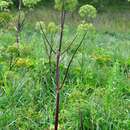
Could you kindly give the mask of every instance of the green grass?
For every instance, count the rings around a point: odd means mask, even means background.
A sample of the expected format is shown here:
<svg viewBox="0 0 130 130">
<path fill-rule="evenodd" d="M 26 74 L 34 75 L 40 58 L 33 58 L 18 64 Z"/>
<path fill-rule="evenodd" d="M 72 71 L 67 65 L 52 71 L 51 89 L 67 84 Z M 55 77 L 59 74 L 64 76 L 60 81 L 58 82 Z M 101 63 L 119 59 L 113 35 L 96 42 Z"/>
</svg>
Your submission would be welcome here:
<svg viewBox="0 0 130 130">
<path fill-rule="evenodd" d="M 112 9 L 99 14 L 97 18 L 94 22 L 97 31 L 95 33 L 89 32 L 83 44 L 74 59 L 74 61 L 70 69 L 68 77 L 64 87 L 61 92 L 60 113 L 60 130 L 80 130 L 80 123 L 83 122 L 84 130 L 129 130 L 130 126 L 130 51 L 129 10 L 116 11 L 113 13 Z M 0 32 L 0 99 L 0 130 L 48 130 L 53 128 L 54 124 L 55 96 L 55 63 L 53 63 L 53 82 L 50 84 L 48 61 L 46 57 L 43 41 L 40 33 L 36 31 L 34 27 L 37 20 L 42 20 L 46 22 L 46 24 L 50 21 L 54 20 L 58 22 L 57 12 L 42 6 L 27 17 L 27 23 L 21 34 L 21 45 L 19 50 L 19 55 L 17 55 L 17 50 L 12 52 L 10 48 L 15 42 L 15 32 L 13 31 L 5 30 Z M 79 22 L 79 18 L 75 12 L 74 19 L 69 15 L 67 18 L 67 23 L 69 26 L 69 31 L 65 33 L 65 41 L 71 39 L 76 26 Z M 61 79 L 63 78 L 67 63 L 72 55 L 73 49 L 72 47 L 66 54 L 60 67 L 61 73 Z M 15 60 L 20 58 L 32 60 L 29 62 L 22 64 L 23 66 L 19 67 Z M 10 61 L 10 56 L 14 56 L 14 67 L 9 71 Z M 81 37 L 76 41 L 73 47 L 75 48 Z M 53 61 L 55 61 L 55 56 L 53 56 Z M 53 44 L 57 44 L 57 40 Z M 68 45 L 64 44 L 64 48 Z"/>
<path fill-rule="evenodd" d="M 101 12 L 98 13 L 97 17 L 94 21 L 94 23 L 96 27 L 99 31 L 118 32 L 129 32 L 130 30 L 130 7 L 125 5 L 123 6 L 111 6 L 107 8 Z M 55 11 L 53 8 L 49 8 L 45 6 L 38 7 L 40 8 L 36 10 L 35 10 L 28 15 L 28 21 L 34 24 L 39 20 L 39 21 L 42 20 L 46 22 L 47 24 L 50 21 L 56 21 L 54 22 L 59 23 L 59 12 Z M 75 12 L 72 17 L 71 13 L 67 15 L 66 25 L 67 24 L 71 26 L 74 26 L 78 24 L 79 24 L 80 20 L 79 15 L 78 17 L 78 12 Z"/>
</svg>

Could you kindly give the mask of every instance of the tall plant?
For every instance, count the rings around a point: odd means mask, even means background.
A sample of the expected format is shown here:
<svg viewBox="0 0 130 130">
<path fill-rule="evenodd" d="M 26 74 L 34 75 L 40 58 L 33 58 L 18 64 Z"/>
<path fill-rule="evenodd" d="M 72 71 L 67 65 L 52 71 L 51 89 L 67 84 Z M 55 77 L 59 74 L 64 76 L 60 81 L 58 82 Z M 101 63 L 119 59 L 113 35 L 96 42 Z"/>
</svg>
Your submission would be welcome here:
<svg viewBox="0 0 130 130">
<path fill-rule="evenodd" d="M 17 8 L 17 12 L 18 12 L 16 20 L 16 27 L 15 25 L 16 32 L 16 42 L 17 46 L 19 46 L 20 38 L 20 34 L 23 28 L 25 21 L 26 17 L 24 12 L 22 10 L 22 6 L 29 8 L 28 9 L 32 8 L 38 4 L 41 0 L 17 0 L 17 5 L 18 3 Z M 13 5 L 13 2 L 10 0 L 0 0 L 0 11 L 6 11 L 9 7 L 9 6 Z"/>
<path fill-rule="evenodd" d="M 19 46 L 20 38 L 20 32 L 22 31 L 26 17 L 24 13 L 22 11 L 22 5 L 30 9 L 31 8 L 33 8 L 36 4 L 37 6 L 38 2 L 42 1 L 40 0 L 34 0 L 36 1 L 32 0 L 18 0 L 18 15 L 16 23 L 16 42 L 17 46 Z"/>
<path fill-rule="evenodd" d="M 4 10 L 8 9 L 8 8 L 11 4 L 12 2 L 9 0 L 0 0 L 0 11 L 4 11 Z"/>
<path fill-rule="evenodd" d="M 55 8 L 59 11 L 61 12 L 60 23 L 59 41 L 57 43 L 57 47 L 55 50 L 45 31 L 45 25 L 44 23 L 40 21 L 39 24 L 42 31 L 42 35 L 44 40 L 45 40 L 45 47 L 48 47 L 51 51 L 52 53 L 56 55 L 56 73 L 55 71 L 56 77 L 56 86 L 55 93 L 56 91 L 55 108 L 55 119 L 54 130 L 58 130 L 59 119 L 60 101 L 60 93 L 65 83 L 70 67 L 73 60 L 77 52 L 83 43 L 88 31 L 94 28 L 90 20 L 96 17 L 96 10 L 93 6 L 89 5 L 85 5 L 80 8 L 79 13 L 79 14 L 82 19 L 82 21 L 80 25 L 78 25 L 77 30 L 73 39 L 71 40 L 73 41 L 69 41 L 69 45 L 64 49 L 63 50 L 64 39 L 65 33 L 64 35 L 65 25 L 66 16 L 67 12 L 74 12 L 77 7 L 78 1 L 76 0 L 55 0 Z M 66 69 L 65 74 L 62 81 L 61 81 L 60 77 L 60 73 L 61 73 L 60 67 L 62 63 L 61 61 L 64 54 L 72 47 L 74 43 L 79 37 L 81 39 L 77 46 L 73 52 L 72 56 L 69 61 Z M 55 27 L 56 26 L 51 26 L 52 31 Z"/>
</svg>

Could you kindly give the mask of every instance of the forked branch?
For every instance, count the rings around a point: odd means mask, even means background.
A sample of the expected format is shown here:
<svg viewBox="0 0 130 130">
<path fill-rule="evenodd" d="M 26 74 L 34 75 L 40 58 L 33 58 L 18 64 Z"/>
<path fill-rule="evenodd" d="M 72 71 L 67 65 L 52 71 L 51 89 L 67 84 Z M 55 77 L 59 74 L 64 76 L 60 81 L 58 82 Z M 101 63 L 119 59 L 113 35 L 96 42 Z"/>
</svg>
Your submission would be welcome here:
<svg viewBox="0 0 130 130">
<path fill-rule="evenodd" d="M 46 41 L 48 45 L 54 54 L 56 54 L 56 53 L 52 46 L 45 33 L 40 22 L 39 21 L 40 27 L 40 28 Z"/>
<path fill-rule="evenodd" d="M 68 51 L 75 41 L 77 39 L 78 35 L 76 34 L 75 36 L 68 46 L 61 54 L 62 55 L 66 52 Z"/>
<path fill-rule="evenodd" d="M 67 70 L 66 70 L 64 78 L 62 83 L 60 89 L 62 89 L 66 80 L 69 70 L 69 69 L 74 58 L 78 50 L 82 44 L 86 36 L 87 32 L 86 32 L 83 37 L 81 41 L 73 54 L 67 67 Z"/>
</svg>

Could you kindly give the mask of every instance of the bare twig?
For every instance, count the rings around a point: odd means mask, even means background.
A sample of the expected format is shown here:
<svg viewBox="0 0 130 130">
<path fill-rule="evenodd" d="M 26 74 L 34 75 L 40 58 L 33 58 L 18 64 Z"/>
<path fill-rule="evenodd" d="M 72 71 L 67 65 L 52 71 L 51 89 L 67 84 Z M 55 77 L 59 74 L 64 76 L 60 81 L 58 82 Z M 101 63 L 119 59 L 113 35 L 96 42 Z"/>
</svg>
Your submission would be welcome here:
<svg viewBox="0 0 130 130">
<path fill-rule="evenodd" d="M 18 16 L 16 28 L 16 40 L 17 46 L 19 46 L 20 38 L 20 33 L 22 30 L 23 29 L 26 17 L 25 15 L 23 19 L 21 17 L 21 12 L 22 0 L 19 0 L 18 5 L 19 3 L 18 8 Z"/>
<path fill-rule="evenodd" d="M 63 8 L 63 10 L 61 14 L 61 34 L 60 34 L 60 43 L 59 43 L 59 50 L 58 51 L 61 52 L 62 42 L 63 41 L 63 33 L 64 33 L 65 14 L 66 15 L 66 13 Z M 64 8 L 64 7 L 63 7 Z"/>
<path fill-rule="evenodd" d="M 76 33 L 76 35 L 68 46 L 61 54 L 62 55 L 66 52 L 68 51 L 75 41 L 77 39 L 78 35 Z"/>
<path fill-rule="evenodd" d="M 42 37 L 44 44 L 46 53 L 49 58 L 49 51 L 45 40 L 43 34 Z"/>
<path fill-rule="evenodd" d="M 20 31 L 22 31 L 22 29 L 23 29 L 26 18 L 26 16 L 23 17 L 25 18 L 21 21 L 20 26 Z"/>
<path fill-rule="evenodd" d="M 78 50 L 82 44 L 86 36 L 87 32 L 86 32 L 83 37 L 81 41 L 73 54 L 67 67 L 67 70 L 66 70 L 64 78 L 61 86 L 60 89 L 64 88 L 63 87 L 68 74 L 70 66 Z"/>
<path fill-rule="evenodd" d="M 54 54 L 56 54 L 56 53 L 52 46 L 45 33 L 40 22 L 39 22 L 41 30 L 46 41 L 48 45 Z"/>
<path fill-rule="evenodd" d="M 52 78 L 52 49 L 50 49 L 49 55 L 48 59 L 49 58 L 50 71 L 50 80 L 51 84 L 53 84 L 52 81 L 53 83 Z M 53 35 L 51 35 L 51 43 L 53 44 L 54 43 L 53 39 Z M 52 45 L 52 47 L 53 47 L 53 46 Z"/>
<path fill-rule="evenodd" d="M 21 13 L 21 0 L 19 0 L 18 13 L 18 18 L 16 28 L 17 29 L 16 32 L 16 39 L 17 47 L 19 47 L 19 38 L 20 32 L 20 28 L 21 24 L 20 26 Z"/>
</svg>

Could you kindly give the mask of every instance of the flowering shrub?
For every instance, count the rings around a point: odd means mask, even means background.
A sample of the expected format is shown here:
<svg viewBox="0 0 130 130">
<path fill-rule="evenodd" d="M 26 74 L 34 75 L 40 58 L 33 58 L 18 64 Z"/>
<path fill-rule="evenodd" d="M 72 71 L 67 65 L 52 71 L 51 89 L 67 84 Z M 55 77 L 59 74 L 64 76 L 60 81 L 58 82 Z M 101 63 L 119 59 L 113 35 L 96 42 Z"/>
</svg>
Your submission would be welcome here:
<svg viewBox="0 0 130 130">
<path fill-rule="evenodd" d="M 96 8 L 91 5 L 87 5 L 89 4 L 82 6 L 79 11 L 79 13 L 81 17 L 82 18 L 86 20 L 91 19 L 97 18 L 96 17 L 96 12 L 97 14 Z"/>
<path fill-rule="evenodd" d="M 11 21 L 12 17 L 12 15 L 8 12 L 1 12 L 0 15 L 0 26 L 4 27 L 5 25 Z"/>
<path fill-rule="evenodd" d="M 19 52 L 19 49 L 17 48 L 15 44 L 11 46 L 8 46 L 7 50 L 6 51 L 7 53 L 12 54 L 16 54 L 16 56 Z"/>
<path fill-rule="evenodd" d="M 18 58 L 15 65 L 18 67 L 32 67 L 34 65 L 33 61 L 27 58 Z"/>
<path fill-rule="evenodd" d="M 49 33 L 54 33 L 54 34 L 58 31 L 58 27 L 54 22 L 50 22 L 48 25 L 47 30 Z"/>
<path fill-rule="evenodd" d="M 41 26 L 44 32 L 45 34 L 46 32 L 46 26 L 44 22 L 43 21 L 39 21 L 37 22 L 36 23 L 35 28 L 36 30 L 41 32 L 42 34 Z"/>
<path fill-rule="evenodd" d="M 11 3 L 11 2 L 4 0 L 0 0 L 0 11 L 6 10 Z"/>
<path fill-rule="evenodd" d="M 80 33 L 81 32 L 94 31 L 95 29 L 92 23 L 82 22 L 84 23 L 82 23 L 78 26 L 77 31 L 78 32 Z"/>
<path fill-rule="evenodd" d="M 38 2 L 42 1 L 40 0 L 23 0 L 24 7 L 25 6 L 30 8 L 38 4 Z"/>
<path fill-rule="evenodd" d="M 40 33 L 44 33 L 47 34 L 45 33 L 53 34 L 57 33 L 59 31 L 59 27 L 53 22 L 48 23 L 48 26 L 45 26 L 47 25 L 43 22 L 45 21 L 38 21 L 37 23 L 36 21 L 35 29 L 38 31 L 40 31 Z"/>
<path fill-rule="evenodd" d="M 111 56 L 105 49 L 101 48 L 97 48 L 95 52 L 92 53 L 91 58 L 95 60 L 97 63 L 102 64 L 107 64 L 112 62 L 112 57 Z"/>
<path fill-rule="evenodd" d="M 5 65 L 9 67 L 9 68 L 11 71 L 14 67 L 23 68 L 21 67 L 26 68 L 24 67 L 29 68 L 34 66 L 34 64 L 33 59 L 29 58 L 33 56 L 32 51 L 33 51 L 31 46 L 27 45 L 26 46 L 24 45 L 20 45 L 19 48 L 14 44 L 12 45 L 11 45 L 6 48 L 4 48 L 4 47 L 0 49 L 0 60 L 5 63 Z"/>
<path fill-rule="evenodd" d="M 97 61 L 97 62 L 101 64 L 106 63 L 112 62 L 111 61 L 111 57 L 106 55 L 101 55 L 93 54 L 92 57 L 93 59 Z"/>
</svg>

